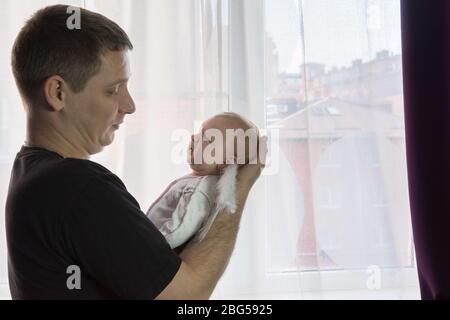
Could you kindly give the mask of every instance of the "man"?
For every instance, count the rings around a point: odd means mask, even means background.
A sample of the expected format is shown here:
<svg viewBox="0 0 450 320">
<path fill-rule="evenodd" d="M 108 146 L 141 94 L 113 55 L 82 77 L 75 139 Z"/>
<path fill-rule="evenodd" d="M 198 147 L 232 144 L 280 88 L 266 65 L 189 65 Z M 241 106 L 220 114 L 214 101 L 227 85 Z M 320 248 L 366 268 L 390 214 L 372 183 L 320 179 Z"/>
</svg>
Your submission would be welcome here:
<svg viewBox="0 0 450 320">
<path fill-rule="evenodd" d="M 130 77 L 129 52 L 133 47 L 127 35 L 118 25 L 101 15 L 81 9 L 81 30 L 67 28 L 67 6 L 58 5 L 40 9 L 26 24 L 17 37 L 12 54 L 12 68 L 27 114 L 27 141 L 18 153 L 13 166 L 6 207 L 9 283 L 13 299 L 205 299 L 209 298 L 226 267 L 234 246 L 242 212 L 249 191 L 260 174 L 262 165 L 246 165 L 239 171 L 236 197 L 240 205 L 236 215 L 221 213 L 203 242 L 188 245 L 179 255 L 172 251 L 164 238 L 142 212 L 137 202 L 127 191 L 121 180 L 105 168 L 89 160 L 90 155 L 97 153 L 113 141 L 115 132 L 128 114 L 135 112 L 134 103 L 128 91 L 127 82 Z"/>
</svg>

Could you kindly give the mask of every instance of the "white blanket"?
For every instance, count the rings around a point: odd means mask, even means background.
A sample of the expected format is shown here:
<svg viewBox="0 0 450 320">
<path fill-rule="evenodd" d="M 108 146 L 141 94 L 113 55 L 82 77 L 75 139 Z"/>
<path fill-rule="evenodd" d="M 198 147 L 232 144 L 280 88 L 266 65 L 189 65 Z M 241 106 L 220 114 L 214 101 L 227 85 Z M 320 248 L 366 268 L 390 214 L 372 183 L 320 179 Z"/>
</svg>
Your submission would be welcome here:
<svg viewBox="0 0 450 320">
<path fill-rule="evenodd" d="M 225 208 L 231 214 L 236 212 L 237 206 L 235 194 L 238 165 L 228 165 L 221 176 L 210 175 L 204 176 L 187 175 L 172 182 L 158 199 L 152 204 L 147 212 L 148 217 L 165 237 L 172 248 L 176 248 L 190 240 L 195 241 L 202 241 L 210 229 L 215 219 L 220 212 Z"/>
</svg>

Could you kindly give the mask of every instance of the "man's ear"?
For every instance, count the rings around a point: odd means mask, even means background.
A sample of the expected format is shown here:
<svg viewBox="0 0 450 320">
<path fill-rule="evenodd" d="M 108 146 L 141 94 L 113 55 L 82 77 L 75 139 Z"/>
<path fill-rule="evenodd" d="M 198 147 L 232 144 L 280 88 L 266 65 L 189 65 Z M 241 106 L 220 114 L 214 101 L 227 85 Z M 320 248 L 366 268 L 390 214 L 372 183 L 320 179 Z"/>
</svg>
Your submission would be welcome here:
<svg viewBox="0 0 450 320">
<path fill-rule="evenodd" d="M 59 111 L 65 107 L 65 101 L 67 94 L 68 87 L 64 79 L 59 76 L 52 76 L 45 81 L 44 86 L 44 93 L 45 99 L 51 110 L 52 111 Z"/>
</svg>

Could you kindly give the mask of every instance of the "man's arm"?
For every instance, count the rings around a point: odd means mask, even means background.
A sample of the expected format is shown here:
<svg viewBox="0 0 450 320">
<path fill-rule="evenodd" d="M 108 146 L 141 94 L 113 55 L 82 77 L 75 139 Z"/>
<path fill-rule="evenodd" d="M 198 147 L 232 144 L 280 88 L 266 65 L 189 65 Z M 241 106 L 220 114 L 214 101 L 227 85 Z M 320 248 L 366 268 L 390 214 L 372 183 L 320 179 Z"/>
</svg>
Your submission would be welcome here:
<svg viewBox="0 0 450 320">
<path fill-rule="evenodd" d="M 225 210 L 219 213 L 206 236 L 201 242 L 189 244 L 180 255 L 182 262 L 180 268 L 175 276 L 169 284 L 155 299 L 209 299 L 216 285 L 226 268 L 235 245 L 236 240 L 242 214 L 249 192 L 255 182 L 259 176 L 263 167 L 260 163 L 255 165 L 247 165 L 241 168 L 238 174 L 236 190 L 236 197 L 238 205 L 238 211 L 234 214 L 230 214 Z"/>
</svg>

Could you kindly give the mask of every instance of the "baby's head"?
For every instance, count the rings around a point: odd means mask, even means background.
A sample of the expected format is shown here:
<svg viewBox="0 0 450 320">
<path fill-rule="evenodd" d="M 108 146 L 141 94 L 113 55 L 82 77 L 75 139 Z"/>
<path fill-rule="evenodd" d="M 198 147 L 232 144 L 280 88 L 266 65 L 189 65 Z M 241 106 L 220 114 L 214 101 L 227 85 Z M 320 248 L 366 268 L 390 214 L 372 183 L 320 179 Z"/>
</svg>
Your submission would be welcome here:
<svg viewBox="0 0 450 320">
<path fill-rule="evenodd" d="M 237 164 L 242 165 L 247 163 L 256 156 L 259 133 L 258 128 L 251 122 L 238 114 L 229 112 L 225 112 L 214 116 L 205 121 L 202 125 L 200 132 L 191 136 L 191 142 L 188 149 L 188 161 L 192 170 L 199 175 L 218 175 L 225 168 L 227 164 Z"/>
</svg>

